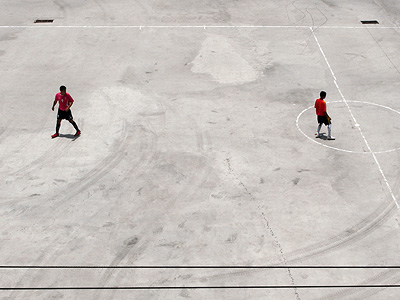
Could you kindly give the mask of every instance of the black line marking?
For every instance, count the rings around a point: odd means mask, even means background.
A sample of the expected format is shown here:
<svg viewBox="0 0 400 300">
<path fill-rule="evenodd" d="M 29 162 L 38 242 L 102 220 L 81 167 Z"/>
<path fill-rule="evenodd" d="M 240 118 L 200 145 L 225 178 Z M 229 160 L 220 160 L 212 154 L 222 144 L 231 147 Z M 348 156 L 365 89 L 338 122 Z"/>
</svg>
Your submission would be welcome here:
<svg viewBox="0 0 400 300">
<path fill-rule="evenodd" d="M 79 287 L 0 287 L 0 291 L 3 290 L 14 290 L 18 291 L 33 290 L 171 290 L 194 289 L 293 289 L 294 287 L 298 289 L 327 289 L 360 288 L 400 288 L 400 284 L 387 284 L 383 285 L 375 284 L 377 285 L 372 284 L 370 285 L 300 285 L 296 286 L 290 285 L 273 285 L 239 286 L 124 286 L 98 287 L 94 286 L 88 287 L 89 286 Z"/>
<path fill-rule="evenodd" d="M 203 266 L 199 265 L 189 266 L 191 265 L 183 266 L 139 266 L 98 266 L 58 265 L 53 265 L 48 266 L 42 265 L 31 266 L 15 265 L 0 265 L 0 269 L 286 269 L 290 268 L 291 269 L 400 269 L 400 266 L 392 265 L 385 266 L 379 265 L 375 265 L 367 266 L 369 265 L 347 266 L 342 265 L 336 266 L 310 266 L 312 265 L 304 266 L 295 265 L 273 266 L 245 266 L 241 265 L 235 266 L 217 266 L 205 265 Z"/>
<path fill-rule="evenodd" d="M 380 23 L 376 20 L 362 20 L 361 23 L 364 24 L 378 24 Z"/>
<path fill-rule="evenodd" d="M 33 22 L 35 23 L 53 23 L 54 20 L 50 19 L 38 19 Z"/>
</svg>

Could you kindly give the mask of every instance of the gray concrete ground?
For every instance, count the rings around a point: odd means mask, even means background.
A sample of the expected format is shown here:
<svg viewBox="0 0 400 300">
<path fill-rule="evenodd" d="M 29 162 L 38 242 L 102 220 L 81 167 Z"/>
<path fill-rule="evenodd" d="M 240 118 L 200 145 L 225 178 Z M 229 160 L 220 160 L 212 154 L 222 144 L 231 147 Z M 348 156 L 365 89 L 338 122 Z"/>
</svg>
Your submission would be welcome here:
<svg viewBox="0 0 400 300">
<path fill-rule="evenodd" d="M 1 246 L 0 251 L 0 299 L 400 299 L 399 287 L 377 287 L 400 284 L 400 271 L 389 266 L 400 266 L 400 225 L 398 204 L 400 200 L 399 141 L 400 42 L 399 3 L 393 0 L 339 1 L 135 1 L 16 1 L 0 0 L 0 175 Z M 83 135 L 73 140 L 73 127 L 65 120 L 61 127 L 62 136 L 52 140 L 57 116 L 50 106 L 62 83 L 75 100 L 72 111 Z M 313 105 L 321 90 L 327 90 L 328 112 L 332 116 L 334 141 L 315 139 L 316 121 Z M 153 266 L 159 269 L 117 268 L 28 268 L 32 266 Z M 346 266 L 350 268 L 294 268 L 289 266 Z M 380 25 L 362 25 L 359 20 L 378 20 Z M 34 24 L 35 19 L 55 19 L 50 24 Z M 179 268 L 183 266 L 214 266 L 209 269 Z M 255 269 L 250 266 L 277 266 L 284 267 Z M 148 287 L 144 290 L 122 289 L 124 287 Z M 353 266 L 380 266 L 380 269 L 359 268 Z M 332 287 L 355 284 L 358 288 Z M 212 288 L 187 290 L 187 286 Z M 239 270 L 222 267 L 248 266 Z M 177 289 L 160 289 L 156 287 L 182 287 Z M 101 287 L 118 287 L 112 291 Z"/>
</svg>

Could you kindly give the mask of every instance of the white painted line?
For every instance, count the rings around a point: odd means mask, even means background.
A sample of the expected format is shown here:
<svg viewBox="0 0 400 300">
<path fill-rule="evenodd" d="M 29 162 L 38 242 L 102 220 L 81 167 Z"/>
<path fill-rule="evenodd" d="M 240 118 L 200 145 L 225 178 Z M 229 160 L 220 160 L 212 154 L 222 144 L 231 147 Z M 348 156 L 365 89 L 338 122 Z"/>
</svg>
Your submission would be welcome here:
<svg viewBox="0 0 400 300">
<path fill-rule="evenodd" d="M 0 29 L 15 28 L 87 28 L 92 29 L 113 28 L 117 29 L 134 28 L 142 29 L 143 28 L 168 28 L 172 29 L 187 28 L 199 28 L 203 29 L 210 28 L 228 28 L 226 29 L 235 28 L 262 28 L 275 29 L 296 28 L 305 29 L 309 30 L 310 26 L 283 25 L 54 25 L 54 22 L 52 25 L 48 24 L 49 25 L 0 25 Z M 317 30 L 324 29 L 388 29 L 400 29 L 400 26 L 387 26 L 383 27 L 375 26 L 320 26 Z"/>
<path fill-rule="evenodd" d="M 364 104 L 368 104 L 384 108 L 394 112 L 400 115 L 400 111 L 394 109 L 390 107 L 380 104 L 370 102 L 362 101 L 355 101 L 351 100 L 350 102 L 348 99 L 348 102 L 359 103 Z"/>
<path fill-rule="evenodd" d="M 329 62 L 326 57 L 324 51 L 323 51 L 319 42 L 316 36 L 315 36 L 313 28 L 310 28 L 319 48 L 324 58 L 324 59 L 328 66 L 332 76 L 333 76 L 335 84 L 336 84 L 336 77 L 331 67 Z M 342 97 L 344 96 L 342 95 L 341 95 Z M 336 86 L 338 87 L 337 84 Z M 341 93 L 340 90 L 339 92 Z"/>
<path fill-rule="evenodd" d="M 358 129 L 369 151 L 373 157 L 376 164 L 379 170 L 384 181 L 385 182 L 390 193 L 392 198 L 396 205 L 399 210 L 400 208 L 400 207 L 395 196 L 385 175 L 376 156 L 376 155 L 372 150 L 367 140 L 362 131 L 361 126 L 357 126 Z M 340 89 L 339 85 L 337 84 L 337 80 L 335 75 L 323 50 L 315 34 L 314 30 L 310 27 L 310 29 L 319 48 L 327 64 L 334 79 L 334 82 L 341 96 L 343 101 L 346 105 L 352 117 L 355 124 L 358 124 L 343 94 Z"/>
<path fill-rule="evenodd" d="M 132 28 L 136 28 L 140 29 L 147 28 L 156 28 L 177 29 L 186 29 L 184 28 L 192 29 L 192 28 L 196 29 L 219 28 L 228 28 L 226 29 L 235 28 L 290 28 L 297 28 L 308 29 L 308 26 L 279 26 L 245 25 L 0 25 L 0 28 L 92 28 L 96 29 L 111 28 L 119 29 Z"/>
<path fill-rule="evenodd" d="M 398 26 L 369 26 L 365 25 L 363 26 L 321 26 L 317 28 L 320 29 L 357 29 L 400 29 L 400 27 Z"/>
</svg>

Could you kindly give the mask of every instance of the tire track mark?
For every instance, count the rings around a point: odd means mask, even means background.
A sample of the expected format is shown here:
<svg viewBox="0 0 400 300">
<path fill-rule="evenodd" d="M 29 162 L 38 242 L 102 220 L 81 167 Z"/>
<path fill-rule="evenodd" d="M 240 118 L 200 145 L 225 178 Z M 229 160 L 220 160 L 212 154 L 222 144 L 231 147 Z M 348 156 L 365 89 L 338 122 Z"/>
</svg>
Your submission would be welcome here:
<svg viewBox="0 0 400 300">
<path fill-rule="evenodd" d="M 389 206 L 387 203 L 383 203 L 378 210 L 371 214 L 354 226 L 348 228 L 340 234 L 319 243 L 314 244 L 295 251 L 287 253 L 289 263 L 293 263 L 299 261 L 312 258 L 344 247 L 351 243 L 359 240 L 365 237 L 375 230 L 397 212 L 395 204 L 390 203 Z"/>
<path fill-rule="evenodd" d="M 386 290 L 385 288 L 379 288 L 377 289 L 345 289 L 320 297 L 314 299 L 317 300 L 327 300 L 348 299 L 360 299 L 364 299 L 371 296 L 376 295 Z M 400 282 L 400 272 L 397 270 L 387 270 L 389 271 L 384 271 L 367 279 L 362 281 L 360 285 L 391 284 L 394 284 Z"/>
<path fill-rule="evenodd" d="M 164 210 L 173 211 L 175 207 L 179 206 L 181 199 L 191 199 L 197 193 L 200 186 L 206 182 L 210 175 L 212 168 L 205 166 L 200 171 L 196 170 L 196 173 L 191 174 L 191 178 L 186 183 L 186 184 L 176 191 L 175 196 L 166 205 L 166 209 L 164 209 L 159 213 L 164 214 Z M 207 156 L 208 151 L 212 149 L 211 140 L 207 133 L 204 133 L 199 130 L 197 123 L 192 120 L 196 133 L 196 142 L 198 150 L 201 154 L 194 163 L 204 165 L 204 156 Z M 145 171 L 150 168 L 149 163 L 157 164 L 160 159 L 160 157 L 155 150 L 154 145 L 156 143 L 152 143 L 152 149 L 153 155 L 149 156 L 150 158 L 147 164 L 142 164 L 140 169 L 135 168 L 137 174 L 133 179 L 125 178 L 124 181 L 136 181 L 137 177 L 142 175 L 140 171 L 142 168 Z M 125 247 L 123 251 L 122 249 L 124 260 L 126 257 L 128 261 L 133 263 L 138 256 L 136 252 L 135 252 L 133 257 L 129 257 L 130 250 Z M 100 283 L 101 285 L 105 285 L 116 271 L 110 270 L 104 277 Z M 158 136 L 164 134 L 161 132 L 157 132 L 152 130 L 148 130 L 153 137 L 153 140 L 158 140 Z M 119 264 L 121 261 L 121 253 L 119 253 L 111 264 L 112 265 Z M 123 279 L 122 275 L 118 275 L 114 278 L 113 283 L 120 284 Z M 139 203 L 136 209 L 140 210 L 142 206 L 144 210 L 148 205 L 147 201 Z M 164 284 L 171 281 L 169 278 L 161 281 Z M 96 299 L 99 294 L 94 294 L 93 298 Z M 159 225 L 155 224 L 153 230 L 158 226 Z M 158 218 L 162 218 L 161 214 Z M 152 231 L 150 227 L 148 231 Z M 111 294 L 107 295 L 111 297 Z"/>
<path fill-rule="evenodd" d="M 90 184 L 90 182 L 95 181 L 107 174 L 111 169 L 116 167 L 126 155 L 122 152 L 129 146 L 126 142 L 128 134 L 125 134 L 124 140 L 119 140 L 114 143 L 114 151 L 119 152 L 119 154 L 114 152 L 110 153 L 102 163 L 98 165 L 99 169 L 93 169 L 90 176 L 84 176 L 89 178 L 84 183 L 72 184 L 68 186 L 78 187 L 81 190 L 85 190 Z M 73 199 L 75 195 L 79 194 L 78 190 L 73 192 L 65 196 L 66 197 L 60 196 L 58 199 L 58 205 L 56 205 L 58 213 L 50 212 L 53 219 L 56 218 L 64 214 L 64 207 L 69 205 L 69 201 L 65 201 L 65 199 Z M 58 256 L 56 251 L 52 245 L 50 245 L 42 251 L 40 256 L 35 260 L 38 265 L 46 259 L 46 261 L 57 261 Z M 128 239 L 125 246 L 118 254 L 112 263 L 112 265 L 116 265 L 125 258 L 135 243 L 133 239 Z M 25 275 L 27 276 L 21 278 L 18 284 L 22 285 L 31 282 L 35 284 L 30 273 Z M 47 214 L 43 215 L 37 222 L 45 222 L 48 218 Z M 142 153 L 147 156 L 147 147 L 141 145 Z M 144 161 L 141 155 L 136 162 L 140 164 Z M 73 237 L 74 236 L 70 236 L 69 241 L 64 241 L 67 246 Z M 104 280 L 113 274 L 102 275 Z M 129 171 L 134 170 L 134 166 L 130 166 Z M 125 176 L 128 176 L 130 172 L 125 172 Z M 139 249 L 145 248 L 145 246 L 141 246 Z M 61 239 L 65 239 L 64 235 Z"/>
</svg>

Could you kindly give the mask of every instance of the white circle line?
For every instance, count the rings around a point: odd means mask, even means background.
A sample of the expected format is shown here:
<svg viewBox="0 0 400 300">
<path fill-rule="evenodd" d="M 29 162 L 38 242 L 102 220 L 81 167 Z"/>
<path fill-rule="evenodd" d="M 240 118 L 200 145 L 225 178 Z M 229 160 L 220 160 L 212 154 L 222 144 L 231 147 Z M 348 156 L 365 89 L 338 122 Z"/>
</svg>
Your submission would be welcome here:
<svg viewBox="0 0 400 300">
<path fill-rule="evenodd" d="M 348 150 L 335 147 L 324 144 L 315 140 L 302 131 L 299 125 L 299 120 L 303 113 L 310 109 L 314 108 L 314 106 L 310 106 L 302 111 L 297 117 L 296 122 L 296 126 L 299 131 L 308 139 L 315 143 L 324 147 L 338 151 L 355 154 L 380 154 L 394 152 L 400 150 L 400 147 L 388 150 L 383 151 L 365 152 Z M 348 103 L 357 103 L 374 105 L 380 107 L 387 109 L 396 113 L 400 115 L 400 112 L 394 109 L 384 105 L 369 102 L 363 101 L 357 101 L 347 100 Z M 332 101 L 326 103 L 343 103 L 345 102 L 341 100 L 339 101 Z M 356 126 L 361 126 L 358 124 L 356 124 Z"/>
<path fill-rule="evenodd" d="M 350 153 L 359 153 L 359 152 L 349 150 L 342 149 L 326 145 L 315 140 L 310 137 L 301 130 L 299 126 L 299 120 L 303 113 L 308 110 L 313 108 L 313 106 L 310 106 L 302 111 L 297 117 L 296 121 L 296 125 L 299 131 L 308 139 L 315 143 L 324 147 L 339 151 Z M 332 102 L 327 102 L 329 103 L 344 102 L 342 101 L 334 101 Z M 366 154 L 370 152 L 360 152 L 361 153 L 365 153 Z"/>
</svg>

